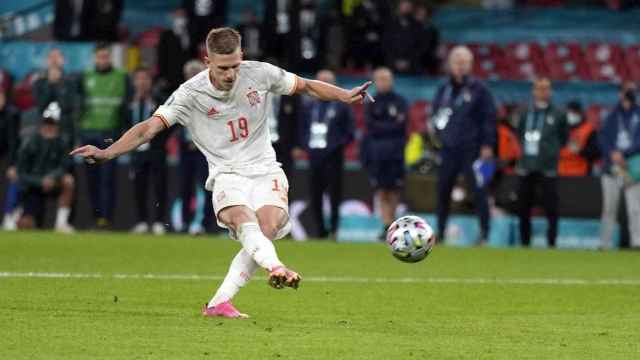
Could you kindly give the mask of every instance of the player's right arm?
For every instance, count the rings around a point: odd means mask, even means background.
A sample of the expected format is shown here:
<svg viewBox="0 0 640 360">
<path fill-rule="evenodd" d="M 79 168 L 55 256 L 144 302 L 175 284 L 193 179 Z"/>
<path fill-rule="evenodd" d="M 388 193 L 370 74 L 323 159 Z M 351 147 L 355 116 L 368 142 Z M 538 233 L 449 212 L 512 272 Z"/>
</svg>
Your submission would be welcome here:
<svg viewBox="0 0 640 360">
<path fill-rule="evenodd" d="M 73 156 L 77 155 L 83 157 L 85 161 L 91 164 L 105 161 L 113 159 L 121 155 L 131 151 L 148 142 L 167 127 L 166 122 L 160 117 L 155 115 L 150 118 L 137 124 L 131 128 L 119 139 L 114 143 L 104 150 L 91 145 L 85 145 L 74 150 L 69 154 Z"/>
</svg>

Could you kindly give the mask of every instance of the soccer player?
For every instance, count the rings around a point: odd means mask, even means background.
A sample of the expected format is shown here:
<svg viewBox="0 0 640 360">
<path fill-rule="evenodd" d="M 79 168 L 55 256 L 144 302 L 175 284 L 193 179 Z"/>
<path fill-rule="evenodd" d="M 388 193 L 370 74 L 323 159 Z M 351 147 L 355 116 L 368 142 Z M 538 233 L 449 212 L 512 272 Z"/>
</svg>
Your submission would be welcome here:
<svg viewBox="0 0 640 360">
<path fill-rule="evenodd" d="M 278 162 L 271 144 L 267 120 L 272 95 L 306 94 L 322 100 L 352 103 L 364 101 L 369 83 L 347 90 L 316 80 L 304 79 L 268 63 L 243 60 L 240 35 L 236 30 L 229 28 L 216 28 L 210 31 L 206 39 L 207 55 L 204 60 L 208 68 L 181 85 L 163 105 L 148 119 L 132 127 L 121 138 L 106 149 L 88 145 L 75 149 L 71 154 L 83 157 L 90 163 L 107 161 L 128 152 L 149 141 L 160 132 L 177 123 L 186 127 L 192 135 L 193 141 L 209 162 L 209 176 L 204 187 L 212 193 L 213 206 L 218 223 L 228 229 L 232 238 L 239 240 L 242 248 L 232 261 L 228 273 L 212 299 L 202 310 L 203 315 L 236 318 L 247 318 L 232 305 L 231 299 L 260 267 L 268 271 L 268 283 L 277 290 L 286 287 L 297 288 L 301 279 L 297 273 L 285 267 L 278 257 L 272 241 L 284 237 L 290 230 L 288 211 L 288 181 Z"/>
</svg>

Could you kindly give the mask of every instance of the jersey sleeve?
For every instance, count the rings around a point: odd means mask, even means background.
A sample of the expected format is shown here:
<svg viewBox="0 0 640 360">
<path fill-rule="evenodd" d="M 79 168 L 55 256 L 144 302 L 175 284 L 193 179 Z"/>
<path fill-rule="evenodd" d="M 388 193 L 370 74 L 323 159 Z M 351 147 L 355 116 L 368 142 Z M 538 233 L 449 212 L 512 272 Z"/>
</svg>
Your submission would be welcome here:
<svg viewBox="0 0 640 360">
<path fill-rule="evenodd" d="M 266 73 L 267 81 L 269 85 L 269 90 L 274 93 L 281 95 L 291 95 L 295 92 L 297 85 L 297 76 L 294 74 L 276 66 L 264 62 L 264 69 Z"/>
<path fill-rule="evenodd" d="M 179 122 L 182 126 L 187 126 L 192 113 L 193 106 L 192 97 L 182 85 L 168 98 L 164 104 L 158 107 L 153 116 L 156 116 L 163 120 L 166 126 L 170 127 Z"/>
</svg>

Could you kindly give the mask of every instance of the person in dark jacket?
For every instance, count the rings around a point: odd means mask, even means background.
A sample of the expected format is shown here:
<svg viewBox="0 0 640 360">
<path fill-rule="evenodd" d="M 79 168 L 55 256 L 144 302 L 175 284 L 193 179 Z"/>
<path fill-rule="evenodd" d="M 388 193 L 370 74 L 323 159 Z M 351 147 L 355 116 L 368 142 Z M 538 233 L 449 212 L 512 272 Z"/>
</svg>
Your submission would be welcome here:
<svg viewBox="0 0 640 360">
<path fill-rule="evenodd" d="M 170 132 L 164 132 L 153 138 L 149 143 L 141 145 L 132 155 L 132 173 L 134 180 L 136 198 L 137 222 L 131 232 L 138 233 L 145 233 L 151 230 L 154 235 L 163 235 L 166 231 L 164 224 L 167 200 L 167 172 L 168 172 L 165 148 Z M 144 67 L 135 71 L 133 77 L 134 95 L 128 106 L 129 123 L 133 126 L 145 120 L 151 116 L 159 105 L 158 101 L 152 96 L 152 83 L 150 71 Z M 148 192 L 153 184 L 155 195 L 155 214 L 151 220 L 147 209 L 148 203 Z M 153 224 L 149 227 L 149 221 Z"/>
<path fill-rule="evenodd" d="M 0 158 L 6 158 L 7 170 L 6 168 L 7 188 L 5 194 L 5 201 L 3 215 L 3 224 L 2 228 L 5 230 L 15 230 L 17 218 L 15 210 L 18 204 L 18 194 L 19 196 L 17 169 L 16 167 L 18 151 L 20 144 L 20 138 L 19 133 L 20 129 L 20 115 L 18 109 L 8 103 L 8 98 L 4 90 L 0 87 Z"/>
<path fill-rule="evenodd" d="M 39 113 L 43 113 L 45 109 L 53 103 L 60 107 L 60 138 L 67 144 L 69 151 L 75 146 L 76 137 L 76 124 L 79 118 L 80 106 L 80 95 L 77 80 L 64 73 L 64 67 L 65 59 L 61 50 L 57 48 L 53 48 L 47 55 L 47 67 L 40 78 L 35 81 L 33 85 L 33 93 Z"/>
<path fill-rule="evenodd" d="M 188 22 L 186 13 L 184 9 L 176 9 L 172 15 L 171 29 L 167 29 L 161 33 L 157 48 L 158 74 L 157 82 L 163 93 L 170 94 L 185 80 L 182 71 L 184 64 L 190 59 L 198 55 L 192 52 L 192 42 L 188 30 Z"/>
<path fill-rule="evenodd" d="M 493 150 L 496 145 L 497 132 L 496 119 L 496 108 L 492 94 L 482 82 L 470 76 L 474 57 L 466 46 L 458 46 L 451 50 L 448 61 L 450 77 L 446 83 L 439 87 L 432 105 L 432 118 L 429 125 L 441 144 L 441 164 L 438 171 L 437 190 L 437 198 L 438 238 L 444 240 L 450 205 L 451 193 L 459 175 L 463 174 L 468 188 L 473 191 L 475 204 L 480 220 L 480 243 L 486 242 L 489 232 L 489 211 L 486 184 L 479 187 L 474 174 L 473 163 L 478 159 L 489 160 L 493 159 Z"/>
<path fill-rule="evenodd" d="M 315 100 L 305 99 L 301 113 L 300 122 L 299 147 L 296 152 L 306 152 L 309 156 L 311 197 L 310 206 L 316 223 L 318 227 L 317 237 L 322 238 L 329 236 L 335 238 L 338 228 L 340 204 L 342 200 L 342 190 L 344 159 L 344 149 L 355 137 L 355 125 L 354 116 L 350 107 L 342 102 L 326 102 Z M 331 211 L 329 232 L 326 228 L 323 213 L 323 193 L 328 190 Z M 332 84 L 336 82 L 334 73 L 328 70 L 320 70 L 316 76 L 318 80 Z"/>
<path fill-rule="evenodd" d="M 552 90 L 550 80 L 546 78 L 539 78 L 534 81 L 533 88 L 533 98 L 526 111 L 521 116 L 518 127 L 519 140 L 522 145 L 522 156 L 515 171 L 519 176 L 518 196 L 520 201 L 519 212 L 519 224 L 521 241 L 524 246 L 529 246 L 531 237 L 531 225 L 530 218 L 535 196 L 535 190 L 539 185 L 542 189 L 542 204 L 548 221 L 547 238 L 549 247 L 555 247 L 557 234 L 558 211 L 557 176 L 558 162 L 560 151 L 567 141 L 569 130 L 565 115 L 555 109 L 551 101 Z"/>
<path fill-rule="evenodd" d="M 188 25 L 192 49 L 191 53 L 195 54 L 199 54 L 199 47 L 204 41 L 209 31 L 213 28 L 225 26 L 227 18 L 227 0 L 183 0 L 182 6 L 186 11 L 188 19 Z"/>
<path fill-rule="evenodd" d="M 67 164 L 70 158 L 65 143 L 59 135 L 60 107 L 50 107 L 45 110 L 42 117 L 42 122 L 36 134 L 26 140 L 19 150 L 17 169 L 19 182 L 22 191 L 23 213 L 18 223 L 19 229 L 29 229 L 35 226 L 43 227 L 46 200 L 51 197 L 57 198 L 58 206 L 55 224 L 55 231 L 66 233 L 74 232 L 73 228 L 68 221 L 73 199 L 75 183 L 74 179 L 70 174 L 66 174 Z"/>
<path fill-rule="evenodd" d="M 640 171 L 631 167 L 640 164 L 640 107 L 638 103 L 638 91 L 635 83 L 625 82 L 620 89 L 620 101 L 604 121 L 598 135 L 599 142 L 604 162 L 604 174 L 602 178 L 603 205 L 601 225 L 601 247 L 606 248 L 611 248 L 613 235 L 615 228 L 621 192 L 624 191 L 629 221 L 630 245 L 635 248 L 640 248 L 640 183 L 628 175 L 630 171 Z"/>
<path fill-rule="evenodd" d="M 411 74 L 420 72 L 420 59 L 424 47 L 423 43 L 426 39 L 419 35 L 423 32 L 422 25 L 417 22 L 413 15 L 413 3 L 407 0 L 403 0 L 398 3 L 398 8 L 397 13 L 394 19 L 390 21 L 385 30 L 383 40 L 383 48 L 385 53 L 386 65 L 397 73 Z"/>
<path fill-rule="evenodd" d="M 393 91 L 393 73 L 387 68 L 378 68 L 374 73 L 374 83 L 376 87 L 375 102 L 365 106 L 366 135 L 361 145 L 361 161 L 368 172 L 372 187 L 376 190 L 376 194 L 380 203 L 381 217 L 384 226 L 378 240 L 383 240 L 386 235 L 386 231 L 395 218 L 395 214 L 399 201 L 400 191 L 404 184 L 404 149 L 406 141 L 406 130 L 408 118 L 408 106 L 405 99 Z"/>
</svg>

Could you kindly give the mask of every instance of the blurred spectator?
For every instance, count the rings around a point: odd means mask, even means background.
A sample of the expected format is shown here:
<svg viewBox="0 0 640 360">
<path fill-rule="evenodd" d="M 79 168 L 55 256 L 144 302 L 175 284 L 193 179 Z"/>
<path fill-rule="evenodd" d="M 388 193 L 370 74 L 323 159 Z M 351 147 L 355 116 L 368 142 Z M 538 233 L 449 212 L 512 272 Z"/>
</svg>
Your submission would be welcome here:
<svg viewBox="0 0 640 360">
<path fill-rule="evenodd" d="M 6 94 L 10 94 L 13 85 L 13 81 L 12 77 L 10 73 L 3 69 L 0 69 L 0 91 L 4 92 Z"/>
<path fill-rule="evenodd" d="M 386 27 L 383 40 L 383 47 L 385 54 L 386 63 L 394 72 L 407 74 L 410 73 L 416 73 L 420 71 L 420 61 L 421 51 L 424 47 L 422 44 L 425 39 L 421 39 L 422 31 L 422 25 L 417 22 L 413 15 L 414 8 L 412 2 L 407 0 L 401 0 L 398 4 L 396 15 Z"/>
<path fill-rule="evenodd" d="M 420 67 L 419 71 L 425 69 L 431 75 L 435 75 L 439 73 L 440 69 L 440 60 L 438 56 L 438 47 L 440 43 L 440 35 L 438 30 L 432 22 L 433 9 L 423 4 L 416 5 L 416 8 L 414 14 L 416 20 L 422 29 L 418 36 L 419 42 L 422 46 L 420 52 L 419 67 Z"/>
<path fill-rule="evenodd" d="M 180 135 L 180 173 L 182 174 L 180 184 L 180 191 L 182 202 L 182 215 L 183 231 L 195 235 L 203 233 L 206 229 L 214 216 L 210 192 L 204 190 L 204 185 L 208 175 L 208 165 L 204 156 L 196 147 L 192 140 L 191 135 L 186 128 L 182 128 Z M 195 206 L 193 200 L 197 189 L 203 190 L 205 195 L 204 206 L 204 214 L 203 223 L 197 224 L 193 223 L 195 216 Z M 183 68 L 185 79 L 189 79 L 205 69 L 205 65 L 200 60 L 194 59 L 187 62 Z"/>
<path fill-rule="evenodd" d="M 542 187 L 542 204 L 548 221 L 547 238 L 549 247 L 555 247 L 557 232 L 558 210 L 557 178 L 558 160 L 560 150 L 567 141 L 568 133 L 568 127 L 564 115 L 557 111 L 551 101 L 552 89 L 550 80 L 546 78 L 541 78 L 534 81 L 533 88 L 533 99 L 526 112 L 523 113 L 520 119 L 518 129 L 519 138 L 523 149 L 523 155 L 518 164 L 516 171 L 519 176 L 518 196 L 520 201 L 519 212 L 521 241 L 524 246 L 529 246 L 531 237 L 531 224 L 530 219 L 537 186 Z"/>
<path fill-rule="evenodd" d="M 289 96 L 283 96 L 275 94 L 270 94 L 271 98 L 272 106 L 270 110 L 270 114 L 267 120 L 269 126 L 272 144 L 276 153 L 277 161 L 282 164 L 282 169 L 288 177 L 292 176 L 293 163 L 292 150 L 298 137 L 298 123 L 301 104 L 301 96 L 296 94 Z"/>
<path fill-rule="evenodd" d="M 561 149 L 559 158 L 558 171 L 559 176 L 585 176 L 589 175 L 593 163 L 600 155 L 595 126 L 592 122 L 587 120 L 583 112 L 581 103 L 577 101 L 571 101 L 567 107 L 566 119 L 569 126 L 569 137 L 566 146 Z"/>
<path fill-rule="evenodd" d="M 300 24 L 299 14 L 300 4 L 299 0 L 266 0 L 265 5 L 264 24 L 263 22 L 264 30 L 263 31 L 265 39 L 265 54 L 267 58 L 274 58 L 283 67 L 292 70 L 293 60 L 294 56 L 298 53 Z"/>
<path fill-rule="evenodd" d="M 517 160 L 522 156 L 522 151 L 518 137 L 518 135 L 512 120 L 514 110 L 514 106 L 505 106 L 504 114 L 498 118 L 497 135 L 498 142 L 497 147 L 498 168 L 500 168 L 504 174 L 513 174 Z"/>
<path fill-rule="evenodd" d="M 54 230 L 65 233 L 72 233 L 74 230 L 68 222 L 72 204 L 75 184 L 74 179 L 71 175 L 65 173 L 69 159 L 67 146 L 59 135 L 60 107 L 51 106 L 45 110 L 42 116 L 42 122 L 37 133 L 30 137 L 20 148 L 17 167 L 19 181 L 22 193 L 23 207 L 23 213 L 18 223 L 19 229 L 29 229 L 35 226 L 42 227 L 46 208 L 46 200 L 51 197 L 57 198 L 58 206 Z"/>
<path fill-rule="evenodd" d="M 79 126 L 81 143 L 104 148 L 106 139 L 117 139 L 125 124 L 126 100 L 130 85 L 125 71 L 113 68 L 111 60 L 111 51 L 108 46 L 100 44 L 95 47 L 95 68 L 87 71 L 83 74 L 81 89 L 84 103 Z M 99 166 L 85 165 L 86 169 L 88 189 L 92 207 L 99 228 L 107 227 L 113 221 L 113 212 L 116 196 L 116 183 L 115 179 L 116 161 L 110 161 Z"/>
<path fill-rule="evenodd" d="M 349 66 L 354 66 L 357 68 L 363 68 L 377 67 L 383 65 L 384 61 L 384 52 L 382 47 L 382 43 L 387 19 L 391 11 L 388 1 L 384 0 L 364 0 L 353 9 L 352 15 L 347 17 L 348 37 L 347 57 Z"/>
<path fill-rule="evenodd" d="M 408 105 L 405 99 L 393 91 L 393 73 L 387 68 L 378 68 L 374 73 L 373 78 L 376 89 L 375 102 L 367 104 L 365 108 L 366 135 L 362 142 L 360 155 L 363 166 L 367 169 L 372 187 L 374 188 L 380 204 L 381 216 L 384 226 L 378 240 L 383 240 L 386 235 L 386 231 L 395 218 L 396 210 L 399 202 L 400 190 L 404 185 L 404 149 L 406 141 L 406 130 L 408 119 Z"/>
<path fill-rule="evenodd" d="M 93 37 L 89 40 L 108 42 L 114 42 L 118 40 L 118 36 L 119 24 L 124 5 L 124 0 L 94 0 L 88 2 L 93 3 L 95 11 L 93 15 L 92 25 L 94 26 Z"/>
<path fill-rule="evenodd" d="M 185 9 L 176 9 L 172 15 L 172 28 L 161 33 L 157 49 L 158 73 L 158 83 L 162 93 L 167 95 L 172 93 L 184 81 L 184 77 L 182 69 L 185 63 L 196 54 L 191 52 L 191 41 L 187 27 L 187 19 Z"/>
<path fill-rule="evenodd" d="M 303 104 L 300 121 L 299 147 L 294 150 L 299 153 L 305 152 L 309 155 L 310 169 L 310 189 L 311 195 L 310 208 L 313 214 L 315 223 L 319 227 L 316 235 L 320 238 L 330 237 L 335 238 L 338 228 L 340 202 L 342 201 L 342 189 L 344 162 L 344 149 L 354 139 L 355 131 L 355 125 L 354 116 L 350 107 L 343 103 L 335 101 L 327 102 L 305 98 Z M 328 192 L 331 212 L 329 232 L 327 231 L 323 214 L 323 195 L 326 190 Z M 328 70 L 320 70 L 316 76 L 318 80 L 332 84 L 336 82 L 334 73 Z M 300 153 L 295 157 L 301 157 Z"/>
<path fill-rule="evenodd" d="M 38 111 L 39 113 L 43 113 L 45 109 L 54 103 L 61 109 L 60 122 L 60 137 L 66 145 L 69 150 L 75 145 L 76 137 L 76 124 L 79 118 L 80 104 L 79 93 L 76 81 L 65 74 L 63 69 L 65 61 L 64 56 L 60 49 L 54 48 L 47 54 L 47 67 L 42 75 L 33 83 L 33 92 Z"/>
<path fill-rule="evenodd" d="M 54 38 L 61 41 L 86 41 L 91 39 L 92 33 L 93 21 L 92 16 L 95 10 L 92 1 L 62 0 L 55 0 L 53 32 Z"/>
<path fill-rule="evenodd" d="M 167 174 L 168 170 L 165 147 L 170 131 L 165 131 L 154 137 L 151 141 L 140 146 L 132 155 L 132 174 L 134 178 L 136 208 L 137 212 L 137 222 L 131 232 L 138 233 L 146 233 L 150 229 L 154 235 L 163 235 L 166 231 L 163 224 L 166 210 L 167 198 Z M 140 68 L 133 73 L 133 81 L 134 95 L 128 106 L 128 125 L 133 126 L 151 117 L 158 106 L 158 102 L 151 96 L 152 82 L 150 71 L 144 68 Z M 152 221 L 148 215 L 148 194 L 152 184 L 155 191 L 155 213 Z M 153 224 L 149 227 L 148 220 Z"/>
<path fill-rule="evenodd" d="M 5 200 L 3 212 L 3 224 L 2 228 L 5 230 L 15 230 L 17 218 L 16 209 L 18 202 L 18 197 L 19 193 L 17 180 L 18 180 L 16 167 L 17 161 L 20 136 L 19 138 L 20 116 L 19 111 L 8 102 L 8 98 L 5 90 L 0 87 L 0 158 L 6 158 L 7 167 L 6 176 L 8 182 L 5 194 Z"/>
<path fill-rule="evenodd" d="M 301 72 L 316 72 L 322 65 L 324 50 L 322 46 L 324 38 L 324 25 L 321 20 L 316 0 L 300 0 L 300 7 L 298 13 L 293 13 L 299 20 L 299 36 L 297 40 L 297 44 L 292 47 L 296 50 L 294 59 L 293 70 Z"/>
<path fill-rule="evenodd" d="M 202 47 L 207 34 L 213 28 L 225 26 L 227 18 L 227 0 L 183 0 L 183 7 L 186 11 L 188 19 L 188 26 L 192 50 L 191 54 L 199 54 L 201 45 Z"/>
<path fill-rule="evenodd" d="M 79 0 L 55 0 L 53 33 L 56 39 L 63 41 L 107 41 L 111 42 L 118 40 L 118 27 L 124 4 L 124 0 L 95 0 L 91 1 Z"/>
<path fill-rule="evenodd" d="M 624 191 L 629 222 L 629 230 L 632 247 L 640 248 L 640 188 L 639 179 L 633 177 L 629 173 L 639 173 L 640 158 L 640 106 L 638 106 L 637 89 L 635 84 L 629 82 L 623 84 L 620 91 L 620 101 L 615 108 L 605 119 L 599 133 L 599 142 L 604 162 L 604 169 L 605 173 L 602 178 L 603 201 L 601 242 L 602 248 L 610 248 L 617 217 L 620 199 L 620 193 Z"/>
<path fill-rule="evenodd" d="M 255 13 L 252 9 L 248 8 L 243 13 L 243 20 L 238 26 L 238 30 L 242 37 L 242 45 L 244 58 L 248 60 L 260 60 L 263 56 L 263 52 L 262 48 L 264 44 L 264 40 L 261 35 L 261 26 Z"/>
<path fill-rule="evenodd" d="M 486 185 L 478 186 L 472 165 L 478 158 L 489 162 L 493 157 L 493 150 L 496 144 L 496 108 L 492 94 L 482 82 L 470 76 L 473 63 L 473 55 L 467 47 L 459 46 L 451 50 L 448 61 L 450 76 L 447 82 L 438 89 L 432 105 L 432 128 L 442 145 L 441 155 L 442 163 L 438 170 L 437 196 L 438 238 L 444 239 L 449 212 L 452 191 L 461 172 L 464 176 L 467 186 L 474 194 L 474 202 L 480 219 L 481 243 L 486 241 L 489 231 L 489 212 Z"/>
</svg>

